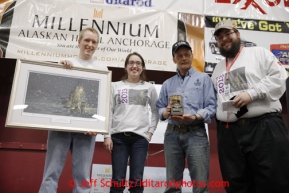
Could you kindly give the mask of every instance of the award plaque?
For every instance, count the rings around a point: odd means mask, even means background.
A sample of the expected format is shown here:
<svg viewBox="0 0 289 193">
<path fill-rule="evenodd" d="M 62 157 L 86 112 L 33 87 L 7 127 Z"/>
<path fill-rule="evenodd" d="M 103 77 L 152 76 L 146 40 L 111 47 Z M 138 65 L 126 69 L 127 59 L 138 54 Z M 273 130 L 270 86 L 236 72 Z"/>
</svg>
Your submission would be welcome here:
<svg viewBox="0 0 289 193">
<path fill-rule="evenodd" d="M 184 111 L 182 103 L 182 96 L 180 95 L 173 95 L 169 97 L 169 99 L 171 107 L 171 115 L 181 115 L 181 117 L 184 113 Z"/>
</svg>

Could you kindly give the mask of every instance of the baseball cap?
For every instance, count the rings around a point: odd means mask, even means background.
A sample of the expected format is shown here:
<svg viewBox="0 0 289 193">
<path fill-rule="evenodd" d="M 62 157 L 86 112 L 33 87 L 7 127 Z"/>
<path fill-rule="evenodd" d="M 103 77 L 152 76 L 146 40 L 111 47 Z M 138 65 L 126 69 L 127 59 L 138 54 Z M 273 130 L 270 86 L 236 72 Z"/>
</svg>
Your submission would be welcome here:
<svg viewBox="0 0 289 193">
<path fill-rule="evenodd" d="M 230 20 L 226 20 L 222 21 L 218 23 L 215 25 L 215 29 L 214 36 L 216 35 L 219 30 L 224 28 L 227 29 L 236 29 L 237 27 L 235 23 L 236 22 L 234 22 Z"/>
<path fill-rule="evenodd" d="M 172 47 L 172 53 L 173 57 L 176 51 L 177 51 L 179 47 L 184 46 L 190 49 L 191 50 L 192 50 L 191 47 L 187 41 L 182 41 L 184 40 L 180 41 L 179 41 L 175 43 Z"/>
</svg>

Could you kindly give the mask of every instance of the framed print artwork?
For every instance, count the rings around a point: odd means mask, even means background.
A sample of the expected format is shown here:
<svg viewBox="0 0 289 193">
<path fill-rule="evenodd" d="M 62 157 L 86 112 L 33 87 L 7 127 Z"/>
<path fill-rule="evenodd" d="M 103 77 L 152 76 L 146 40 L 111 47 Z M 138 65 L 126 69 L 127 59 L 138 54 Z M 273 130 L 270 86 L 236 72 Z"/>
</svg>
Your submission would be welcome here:
<svg viewBox="0 0 289 193">
<path fill-rule="evenodd" d="M 111 71 L 102 71 L 91 69 L 75 67 L 71 69 L 66 69 L 60 64 L 27 60 L 18 60 L 16 66 L 6 121 L 6 127 L 10 127 L 34 129 L 53 130 L 75 132 L 84 132 L 88 131 L 106 134 L 109 132 L 109 116 L 111 75 Z"/>
</svg>

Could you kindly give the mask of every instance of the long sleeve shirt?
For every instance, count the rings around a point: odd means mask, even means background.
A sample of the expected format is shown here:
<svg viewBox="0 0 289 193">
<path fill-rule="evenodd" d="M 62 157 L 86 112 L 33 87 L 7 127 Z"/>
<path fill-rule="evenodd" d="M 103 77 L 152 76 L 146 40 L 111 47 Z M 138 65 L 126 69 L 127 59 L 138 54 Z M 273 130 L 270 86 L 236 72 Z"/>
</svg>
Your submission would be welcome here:
<svg viewBox="0 0 289 193">
<path fill-rule="evenodd" d="M 279 100 L 285 91 L 286 87 L 285 82 L 288 77 L 285 69 L 275 56 L 270 51 L 260 47 L 244 47 L 230 69 L 229 73 L 227 73 L 225 60 L 218 63 L 211 77 L 216 89 L 218 98 L 217 119 L 226 122 L 234 122 L 238 120 L 234 112 L 223 111 L 222 106 L 222 102 L 227 101 L 238 94 L 245 91 L 247 91 L 253 101 L 246 105 L 248 112 L 239 118 L 249 118 L 258 116 L 272 112 L 281 112 L 282 108 L 281 104 Z M 225 86 L 229 84 L 229 91 L 225 92 Z"/>
<path fill-rule="evenodd" d="M 184 78 L 178 73 L 164 82 L 162 88 L 160 92 L 159 98 L 156 103 L 160 119 L 163 120 L 162 113 L 165 110 L 169 103 L 169 97 L 173 95 L 181 95 L 183 100 L 182 101 L 183 108 L 184 110 L 184 114 L 190 114 L 192 115 L 198 113 L 203 118 L 203 122 L 206 123 L 212 122 L 211 121 L 214 116 L 216 112 L 216 97 L 212 81 L 208 75 L 204 73 L 197 72 L 192 68 L 185 74 Z M 176 125 L 180 125 L 180 123 L 174 122 L 169 119 L 168 123 Z M 188 125 L 192 123 L 181 123 Z"/>
<path fill-rule="evenodd" d="M 104 137 L 110 137 L 111 134 L 114 134 L 122 132 L 132 132 L 142 136 L 148 140 L 149 140 L 149 133 L 153 134 L 156 128 L 159 119 L 156 107 L 156 101 L 158 97 L 155 87 L 150 83 L 143 81 L 136 83 L 130 83 L 126 81 L 120 81 L 112 83 L 111 104 L 111 110 L 110 115 L 111 119 L 110 130 L 110 135 L 105 135 Z M 150 115 L 149 110 L 151 113 Z"/>
</svg>

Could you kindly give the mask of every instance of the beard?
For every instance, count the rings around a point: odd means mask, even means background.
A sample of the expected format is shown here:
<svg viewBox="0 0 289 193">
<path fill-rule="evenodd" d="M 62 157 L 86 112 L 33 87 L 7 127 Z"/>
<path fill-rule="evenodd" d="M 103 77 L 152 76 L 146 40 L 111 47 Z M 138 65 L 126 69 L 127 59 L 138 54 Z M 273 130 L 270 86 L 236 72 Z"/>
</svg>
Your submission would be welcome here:
<svg viewBox="0 0 289 193">
<path fill-rule="evenodd" d="M 241 46 L 241 41 L 239 37 L 237 40 L 236 38 L 236 40 L 232 42 L 232 45 L 230 49 L 228 50 L 224 49 L 223 47 L 219 48 L 220 50 L 221 55 L 228 58 L 234 58 L 239 51 L 239 50 Z"/>
</svg>

